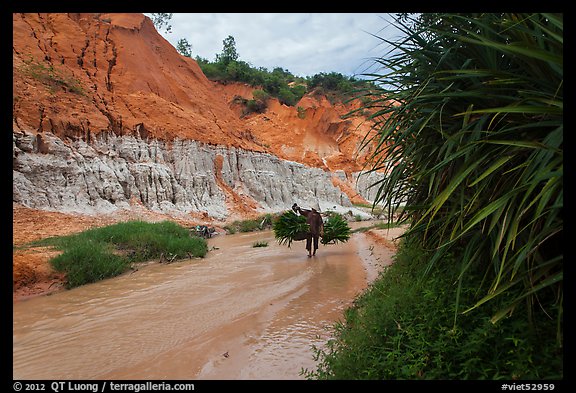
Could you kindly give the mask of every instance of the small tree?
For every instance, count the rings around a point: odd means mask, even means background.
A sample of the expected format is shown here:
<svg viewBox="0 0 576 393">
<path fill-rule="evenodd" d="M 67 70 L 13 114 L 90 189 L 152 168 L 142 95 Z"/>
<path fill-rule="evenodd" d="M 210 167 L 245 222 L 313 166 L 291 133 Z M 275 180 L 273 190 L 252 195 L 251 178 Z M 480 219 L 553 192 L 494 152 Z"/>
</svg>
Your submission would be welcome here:
<svg viewBox="0 0 576 393">
<path fill-rule="evenodd" d="M 184 56 L 187 57 L 191 58 L 192 56 L 191 50 L 192 48 L 191 44 L 188 42 L 186 38 L 182 38 L 177 42 L 177 46 L 176 48 L 179 53 Z"/>
<path fill-rule="evenodd" d="M 298 100 L 295 94 L 287 87 L 281 87 L 278 93 L 278 98 L 280 102 L 286 105 L 290 106 L 294 106 Z"/>
<path fill-rule="evenodd" d="M 233 61 L 237 61 L 239 55 L 236 50 L 236 45 L 235 40 L 233 36 L 229 35 L 226 39 L 223 40 L 223 48 L 222 53 L 216 56 L 216 62 L 221 63 L 226 66 Z"/>
<path fill-rule="evenodd" d="M 270 97 L 268 93 L 262 90 L 254 90 L 253 92 L 253 96 L 255 100 L 264 101 L 264 102 L 268 100 Z"/>
</svg>

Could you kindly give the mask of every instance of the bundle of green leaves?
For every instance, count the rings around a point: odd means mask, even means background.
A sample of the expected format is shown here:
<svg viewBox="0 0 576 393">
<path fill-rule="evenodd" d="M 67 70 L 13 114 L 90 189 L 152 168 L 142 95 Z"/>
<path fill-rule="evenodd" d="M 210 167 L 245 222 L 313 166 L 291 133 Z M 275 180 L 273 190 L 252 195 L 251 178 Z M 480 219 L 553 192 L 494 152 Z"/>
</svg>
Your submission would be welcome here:
<svg viewBox="0 0 576 393">
<path fill-rule="evenodd" d="M 291 210 L 287 210 L 273 223 L 273 228 L 276 238 L 280 244 L 287 244 L 289 248 L 292 241 L 298 241 L 306 239 L 306 235 L 310 229 L 304 216 L 298 215 Z M 330 215 L 328 219 L 324 224 L 324 228 L 321 243 L 325 245 L 330 244 L 335 244 L 339 242 L 345 242 L 349 240 L 351 232 L 351 228 L 349 227 L 347 221 L 340 215 L 335 213 Z"/>
<path fill-rule="evenodd" d="M 279 217 L 273 224 L 273 230 L 275 234 L 275 237 L 280 244 L 286 244 L 290 247 L 292 241 L 304 240 L 306 237 L 306 233 L 309 232 L 310 228 L 306 222 L 306 218 L 297 214 L 291 210 L 288 210 Z"/>
<path fill-rule="evenodd" d="M 322 238 L 321 243 L 325 245 L 330 244 L 335 244 L 339 242 L 345 242 L 349 240 L 351 232 L 351 228 L 349 226 L 347 222 L 340 214 L 335 213 L 330 215 L 330 216 L 324 225 L 324 232 Z"/>
</svg>

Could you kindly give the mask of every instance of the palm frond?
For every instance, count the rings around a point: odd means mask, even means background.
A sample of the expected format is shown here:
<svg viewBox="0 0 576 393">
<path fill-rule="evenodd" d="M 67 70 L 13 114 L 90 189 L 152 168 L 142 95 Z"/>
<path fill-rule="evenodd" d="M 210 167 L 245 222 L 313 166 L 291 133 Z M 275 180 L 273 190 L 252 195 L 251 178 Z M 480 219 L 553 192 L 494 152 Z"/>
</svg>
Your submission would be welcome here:
<svg viewBox="0 0 576 393">
<path fill-rule="evenodd" d="M 407 37 L 396 43 L 382 39 L 392 46 L 393 53 L 377 60 L 385 72 L 373 78 L 383 89 L 366 93 L 372 98 L 366 105 L 373 113 L 374 131 L 363 140 L 362 149 L 372 148 L 368 170 L 385 170 L 388 176 L 379 183 L 375 204 L 387 205 L 391 217 L 401 201 L 405 203 L 400 215 L 402 219 L 410 219 L 411 226 L 405 236 L 420 236 L 425 247 L 435 253 L 428 270 L 441 263 L 443 252 L 457 252 L 468 259 L 462 264 L 484 267 L 486 274 L 480 297 L 470 310 L 507 293 L 512 300 L 494 318 L 495 322 L 522 304 L 535 304 L 535 301 L 522 302 L 518 299 L 534 298 L 549 290 L 556 291 L 555 299 L 562 299 L 562 271 L 563 253 L 560 245 L 563 223 L 563 16 L 556 14 L 434 14 L 415 23 L 397 21 Z"/>
</svg>

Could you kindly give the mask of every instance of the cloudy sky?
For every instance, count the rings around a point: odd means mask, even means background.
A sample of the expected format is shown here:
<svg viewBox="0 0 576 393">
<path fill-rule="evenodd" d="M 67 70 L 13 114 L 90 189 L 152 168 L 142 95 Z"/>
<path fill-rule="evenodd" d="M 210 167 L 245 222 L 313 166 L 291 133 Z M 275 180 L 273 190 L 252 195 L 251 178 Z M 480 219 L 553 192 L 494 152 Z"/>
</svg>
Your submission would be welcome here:
<svg viewBox="0 0 576 393">
<path fill-rule="evenodd" d="M 213 62 L 216 54 L 222 53 L 224 39 L 229 35 L 234 37 L 239 58 L 254 67 L 264 67 L 271 71 L 276 67 L 283 67 L 298 76 L 310 76 L 322 72 L 338 72 L 345 75 L 363 78 L 360 74 L 375 71 L 373 58 L 383 56 L 389 48 L 381 40 L 373 36 L 392 38 L 400 36 L 398 32 L 391 23 L 393 19 L 390 14 L 365 13 L 174 13 L 171 20 L 172 32 L 167 34 L 163 28 L 160 32 L 175 48 L 179 39 L 186 38 L 192 46 L 192 58 L 199 56 Z"/>
</svg>

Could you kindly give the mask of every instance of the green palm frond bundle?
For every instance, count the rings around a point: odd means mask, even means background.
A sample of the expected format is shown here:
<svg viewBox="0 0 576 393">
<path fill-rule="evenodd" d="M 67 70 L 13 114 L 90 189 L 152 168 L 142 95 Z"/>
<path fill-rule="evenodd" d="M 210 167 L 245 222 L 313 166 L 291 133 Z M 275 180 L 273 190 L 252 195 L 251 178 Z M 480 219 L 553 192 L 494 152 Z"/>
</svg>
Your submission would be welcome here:
<svg viewBox="0 0 576 393">
<path fill-rule="evenodd" d="M 332 214 L 328 219 L 324 225 L 324 232 L 322 238 L 321 243 L 325 245 L 328 244 L 335 244 L 339 242 L 345 242 L 349 240 L 351 232 L 351 228 L 349 227 L 347 222 L 341 215 L 337 214 Z"/>
<path fill-rule="evenodd" d="M 297 214 L 291 210 L 288 210 L 279 217 L 273 224 L 273 230 L 275 234 L 275 237 L 281 245 L 287 243 L 288 247 L 290 247 L 292 241 L 298 241 L 306 239 L 306 233 L 309 232 L 310 228 L 306 222 L 306 218 Z"/>
</svg>

